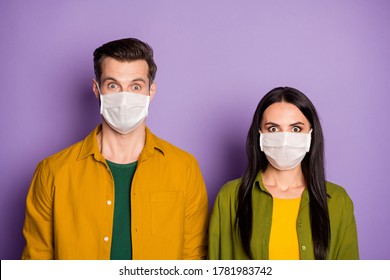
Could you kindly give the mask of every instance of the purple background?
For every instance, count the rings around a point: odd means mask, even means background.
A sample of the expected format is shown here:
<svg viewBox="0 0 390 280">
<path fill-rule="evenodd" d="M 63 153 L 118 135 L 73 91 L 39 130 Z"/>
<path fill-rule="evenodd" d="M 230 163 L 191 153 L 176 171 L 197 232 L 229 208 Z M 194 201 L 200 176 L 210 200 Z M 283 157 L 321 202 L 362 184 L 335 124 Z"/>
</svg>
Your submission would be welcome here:
<svg viewBox="0 0 390 280">
<path fill-rule="evenodd" d="M 318 109 L 325 135 L 327 179 L 343 186 L 354 201 L 362 259 L 390 259 L 389 147 L 390 139 L 389 125 L 390 51 L 390 1 L 365 1 L 341 0 L 335 1 L 213 1 L 208 0 L 186 1 L 99 1 L 89 0 L 65 1 L 39 0 L 29 1 L 1 0 L 0 5 L 0 79 L 1 85 L 0 200 L 0 259 L 19 259 L 24 243 L 22 232 L 25 208 L 25 199 L 34 170 L 40 160 L 84 138 L 100 121 L 98 103 L 91 90 L 93 74 L 92 53 L 95 48 L 108 41 L 125 37 L 137 37 L 147 42 L 154 48 L 157 65 L 157 94 L 151 105 L 148 123 L 154 133 L 195 155 L 199 162 L 207 185 L 211 207 L 218 189 L 227 181 L 240 176 L 245 165 L 245 147 L 246 135 L 257 103 L 266 92 L 277 86 L 293 86 L 306 93 Z"/>
</svg>

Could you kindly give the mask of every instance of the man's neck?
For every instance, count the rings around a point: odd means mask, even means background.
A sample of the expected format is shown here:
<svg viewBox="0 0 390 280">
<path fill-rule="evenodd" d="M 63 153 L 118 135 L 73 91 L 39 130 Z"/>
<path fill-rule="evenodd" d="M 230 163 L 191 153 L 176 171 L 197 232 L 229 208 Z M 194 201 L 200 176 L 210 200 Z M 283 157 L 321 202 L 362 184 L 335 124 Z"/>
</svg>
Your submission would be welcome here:
<svg viewBox="0 0 390 280">
<path fill-rule="evenodd" d="M 99 148 L 102 154 L 106 160 L 120 164 L 124 164 L 133 162 L 137 161 L 144 147 L 146 138 L 145 123 L 143 123 L 133 131 L 125 135 L 120 134 L 111 128 L 103 119 L 102 126 L 102 130 L 98 133 L 97 137 Z"/>
</svg>

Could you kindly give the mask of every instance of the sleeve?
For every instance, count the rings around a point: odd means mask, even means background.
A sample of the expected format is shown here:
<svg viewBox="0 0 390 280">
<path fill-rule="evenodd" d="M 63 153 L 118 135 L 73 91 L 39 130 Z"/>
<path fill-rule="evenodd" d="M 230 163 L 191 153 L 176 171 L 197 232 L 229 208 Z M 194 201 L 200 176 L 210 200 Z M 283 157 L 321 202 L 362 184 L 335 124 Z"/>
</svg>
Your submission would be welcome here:
<svg viewBox="0 0 390 280">
<path fill-rule="evenodd" d="M 189 168 L 189 175 L 187 189 L 187 193 L 185 205 L 184 237 L 183 252 L 183 259 L 187 260 L 204 259 L 206 258 L 207 248 L 207 234 L 206 236 L 208 220 L 208 198 L 205 184 L 199 167 L 197 161 L 193 158 L 193 162 Z"/>
<path fill-rule="evenodd" d="M 208 237 L 209 235 L 208 246 L 208 259 L 211 260 L 221 260 L 221 239 L 220 218 L 219 197 L 218 195 L 214 203 L 213 209 L 210 216 L 209 228 Z"/>
<path fill-rule="evenodd" d="M 345 206 L 341 222 L 345 225 L 340 235 L 339 247 L 337 255 L 337 259 L 342 260 L 358 260 L 359 258 L 358 240 L 356 222 L 354 214 L 354 207 L 352 201 L 346 193 L 345 202 Z"/>
<path fill-rule="evenodd" d="M 49 173 L 45 161 L 43 161 L 38 166 L 35 172 L 26 200 L 26 213 L 23 232 L 26 242 L 22 255 L 22 259 L 54 259 L 53 238 L 53 181 L 52 177 Z"/>
</svg>

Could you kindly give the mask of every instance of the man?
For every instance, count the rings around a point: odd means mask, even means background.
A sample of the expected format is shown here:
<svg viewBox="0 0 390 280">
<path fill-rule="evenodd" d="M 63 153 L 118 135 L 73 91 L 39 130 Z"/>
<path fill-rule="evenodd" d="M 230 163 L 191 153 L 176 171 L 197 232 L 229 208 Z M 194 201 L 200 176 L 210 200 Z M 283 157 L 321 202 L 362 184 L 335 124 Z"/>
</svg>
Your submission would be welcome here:
<svg viewBox="0 0 390 280">
<path fill-rule="evenodd" d="M 206 255 L 206 233 L 208 210 L 208 201 L 205 185 L 198 165 L 194 157 L 152 134 L 145 124 L 149 103 L 154 97 L 156 90 L 155 76 L 157 69 L 150 46 L 137 39 L 131 38 L 109 42 L 96 49 L 94 53 L 94 65 L 96 78 L 93 82 L 93 91 L 100 102 L 100 110 L 103 122 L 82 141 L 44 160 L 38 165 L 27 197 L 25 222 L 23 230 L 26 241 L 22 259 L 204 259 Z"/>
</svg>

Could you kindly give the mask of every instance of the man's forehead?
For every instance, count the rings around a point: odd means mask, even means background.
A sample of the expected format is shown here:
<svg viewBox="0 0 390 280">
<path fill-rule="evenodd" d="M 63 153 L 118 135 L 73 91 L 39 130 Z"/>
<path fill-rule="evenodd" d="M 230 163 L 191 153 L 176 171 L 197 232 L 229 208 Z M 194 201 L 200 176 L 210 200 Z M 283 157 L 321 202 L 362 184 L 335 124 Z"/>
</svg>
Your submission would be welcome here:
<svg viewBox="0 0 390 280">
<path fill-rule="evenodd" d="M 107 56 L 107 57 L 104 58 L 101 64 L 101 65 L 106 67 L 109 66 L 117 66 L 115 67 L 123 66 L 127 65 L 140 66 L 148 68 L 148 64 L 147 64 L 146 60 L 142 59 L 130 60 L 122 60 Z"/>
<path fill-rule="evenodd" d="M 124 61 L 120 61 L 112 58 L 106 58 L 102 64 L 102 78 L 109 77 L 115 78 L 116 77 L 120 77 L 131 76 L 133 79 L 135 75 L 139 78 L 143 78 L 148 76 L 148 65 L 145 60 Z"/>
</svg>

